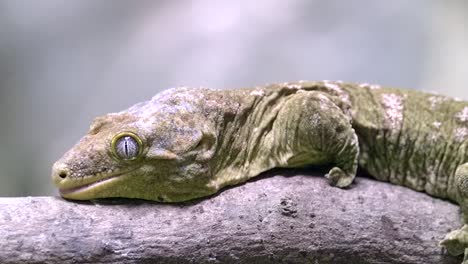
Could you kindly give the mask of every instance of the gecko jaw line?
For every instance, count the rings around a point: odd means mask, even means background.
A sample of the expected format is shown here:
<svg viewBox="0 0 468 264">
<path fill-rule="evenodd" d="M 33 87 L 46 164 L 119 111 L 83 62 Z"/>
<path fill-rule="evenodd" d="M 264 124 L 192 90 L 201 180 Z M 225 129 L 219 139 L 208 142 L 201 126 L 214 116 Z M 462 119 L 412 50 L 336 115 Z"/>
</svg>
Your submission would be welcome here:
<svg viewBox="0 0 468 264">
<path fill-rule="evenodd" d="M 92 188 L 105 183 L 113 180 L 117 178 L 118 178 L 124 174 L 125 174 L 130 172 L 134 170 L 129 170 L 131 171 L 126 171 L 112 175 L 107 177 L 84 185 L 67 188 L 60 188 L 58 192 L 62 195 L 74 194 L 82 191 L 86 191 L 87 189 Z"/>
</svg>

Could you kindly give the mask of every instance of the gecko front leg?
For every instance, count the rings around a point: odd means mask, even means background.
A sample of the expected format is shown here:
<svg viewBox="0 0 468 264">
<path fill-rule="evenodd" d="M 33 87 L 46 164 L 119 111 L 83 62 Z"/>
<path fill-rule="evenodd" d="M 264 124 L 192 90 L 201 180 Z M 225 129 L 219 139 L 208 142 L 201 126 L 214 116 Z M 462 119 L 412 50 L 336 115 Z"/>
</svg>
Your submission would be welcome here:
<svg viewBox="0 0 468 264">
<path fill-rule="evenodd" d="M 440 243 L 441 246 L 444 246 L 451 255 L 459 255 L 464 253 L 464 259 L 463 264 L 468 264 L 468 226 L 466 223 L 463 227 L 457 230 L 450 232 Z M 460 207 L 464 213 L 465 223 L 467 222 L 468 216 L 468 162 L 459 166 L 456 171 L 455 176 L 455 182 L 458 192 L 458 196 Z"/>
<path fill-rule="evenodd" d="M 357 136 L 350 123 L 350 119 L 338 105 L 333 100 L 330 96 L 322 92 L 302 92 L 292 95 L 282 109 L 278 114 L 278 123 L 282 128 L 286 127 L 288 129 L 275 129 L 275 133 L 283 133 L 283 135 L 278 135 L 277 138 L 286 137 L 286 141 L 288 146 L 293 148 L 296 155 L 289 160 L 287 166 L 294 167 L 309 164 L 331 163 L 335 165 L 326 176 L 332 185 L 339 187 L 345 187 L 351 184 L 356 174 L 359 151 L 359 146 Z"/>
</svg>

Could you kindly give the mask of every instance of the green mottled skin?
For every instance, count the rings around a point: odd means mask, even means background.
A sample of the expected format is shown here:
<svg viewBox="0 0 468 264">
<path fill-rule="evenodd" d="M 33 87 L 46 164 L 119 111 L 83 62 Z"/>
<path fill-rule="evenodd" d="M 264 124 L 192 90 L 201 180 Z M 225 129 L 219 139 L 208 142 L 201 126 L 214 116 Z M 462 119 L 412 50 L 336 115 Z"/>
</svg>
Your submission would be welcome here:
<svg viewBox="0 0 468 264">
<path fill-rule="evenodd" d="M 377 179 L 401 185 L 458 203 L 465 212 L 468 206 L 468 103 L 442 96 L 414 91 L 379 87 L 375 85 L 334 82 L 333 81 L 285 83 L 247 89 L 225 90 L 174 88 L 159 94 L 149 101 L 138 104 L 124 111 L 99 117 L 92 124 L 89 132 L 53 166 L 53 179 L 63 197 L 80 200 L 111 197 L 139 198 L 167 202 L 183 201 L 212 194 L 225 186 L 243 182 L 267 170 L 277 167 L 299 167 L 311 164 L 330 164 L 334 166 L 326 176 L 332 185 L 344 188 L 353 182 L 358 164 Z M 113 155 L 113 137 L 122 132 L 131 132 L 141 139 L 142 145 L 137 157 L 132 160 L 125 160 Z M 441 242 L 451 254 L 463 254 L 468 246 L 468 225 L 453 232 Z"/>
</svg>

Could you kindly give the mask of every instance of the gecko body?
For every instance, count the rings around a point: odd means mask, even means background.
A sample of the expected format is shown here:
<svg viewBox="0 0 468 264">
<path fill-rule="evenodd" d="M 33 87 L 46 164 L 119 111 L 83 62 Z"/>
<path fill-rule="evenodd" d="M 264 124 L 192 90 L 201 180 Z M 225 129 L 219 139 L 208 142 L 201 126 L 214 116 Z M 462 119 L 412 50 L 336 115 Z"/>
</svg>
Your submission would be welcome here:
<svg viewBox="0 0 468 264">
<path fill-rule="evenodd" d="M 166 90 L 148 101 L 137 104 L 122 112 L 108 114 L 95 119 L 88 133 L 53 166 L 52 177 L 63 197 L 81 200 L 112 197 L 138 198 L 163 202 L 178 202 L 210 195 L 229 185 L 241 183 L 267 170 L 278 167 L 286 168 L 328 164 L 333 166 L 326 175 L 332 185 L 345 188 L 352 183 L 359 165 L 376 179 L 404 186 L 458 203 L 464 212 L 468 204 L 468 103 L 440 95 L 408 90 L 381 87 L 376 85 L 324 81 L 320 82 L 301 81 L 294 83 L 286 83 L 236 90 L 194 89 L 183 87 Z M 449 233 L 441 243 L 453 255 L 468 253 L 468 225 Z"/>
</svg>

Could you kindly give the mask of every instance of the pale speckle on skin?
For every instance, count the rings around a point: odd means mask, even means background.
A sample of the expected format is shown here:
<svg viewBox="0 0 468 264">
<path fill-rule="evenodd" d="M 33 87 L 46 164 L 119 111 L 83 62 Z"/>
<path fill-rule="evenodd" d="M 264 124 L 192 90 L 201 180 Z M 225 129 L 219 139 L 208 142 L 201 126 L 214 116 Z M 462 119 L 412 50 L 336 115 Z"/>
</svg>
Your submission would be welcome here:
<svg viewBox="0 0 468 264">
<path fill-rule="evenodd" d="M 359 87 L 364 88 L 368 87 L 369 88 L 374 90 L 375 89 L 381 89 L 381 86 L 379 85 L 366 83 L 363 83 L 359 84 Z"/>
<path fill-rule="evenodd" d="M 310 120 L 312 128 L 313 127 L 317 127 L 320 122 L 321 122 L 321 118 L 319 114 L 317 113 L 313 113 L 315 114 L 311 115 L 309 120 Z"/>
<path fill-rule="evenodd" d="M 338 85 L 334 83 L 330 82 L 326 80 L 323 81 L 325 86 L 333 90 L 339 92 L 337 93 L 341 93 L 342 91 L 341 87 Z"/>
<path fill-rule="evenodd" d="M 464 127 L 460 128 L 455 129 L 455 139 L 459 142 L 464 141 L 466 138 L 468 134 L 468 129 Z"/>
<path fill-rule="evenodd" d="M 319 93 L 321 94 L 317 94 L 317 97 L 322 101 L 329 101 L 329 98 L 323 94 Z"/>
<path fill-rule="evenodd" d="M 464 122 L 468 121 L 468 107 L 464 107 L 462 111 L 457 114 L 456 113 L 456 117 L 461 121 Z"/>
<path fill-rule="evenodd" d="M 288 87 L 290 89 L 296 89 L 298 90 L 302 88 L 302 86 L 298 84 L 287 84 L 286 87 Z"/>
<path fill-rule="evenodd" d="M 434 143 L 440 138 L 440 134 L 438 133 L 431 133 L 430 142 Z"/>
<path fill-rule="evenodd" d="M 341 87 L 338 84 L 330 82 L 331 81 L 325 80 L 323 82 L 325 86 L 333 91 L 344 101 L 349 104 L 350 104 L 350 102 L 349 95 L 343 91 Z"/>
<path fill-rule="evenodd" d="M 438 104 L 439 104 L 443 101 L 442 98 L 443 97 L 437 96 L 432 96 L 428 98 L 429 101 L 432 109 L 436 108 Z"/>
<path fill-rule="evenodd" d="M 320 108 L 323 110 L 327 110 L 328 108 L 327 103 L 330 101 L 328 97 L 322 94 L 318 94 L 317 97 L 319 98 L 320 102 Z"/>
<path fill-rule="evenodd" d="M 390 123 L 390 127 L 395 130 L 395 131 L 400 129 L 403 119 L 403 99 L 401 96 L 394 94 L 389 93 L 391 94 L 382 94 L 382 102 L 386 109 L 385 110 L 385 114 Z"/>
<path fill-rule="evenodd" d="M 250 95 L 257 96 L 264 96 L 265 92 L 262 90 L 255 90 L 251 92 Z"/>
<path fill-rule="evenodd" d="M 215 106 L 219 104 L 219 102 L 212 100 L 207 100 L 206 103 L 206 105 L 213 106 Z"/>
</svg>

